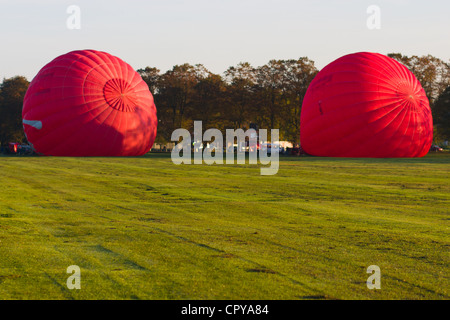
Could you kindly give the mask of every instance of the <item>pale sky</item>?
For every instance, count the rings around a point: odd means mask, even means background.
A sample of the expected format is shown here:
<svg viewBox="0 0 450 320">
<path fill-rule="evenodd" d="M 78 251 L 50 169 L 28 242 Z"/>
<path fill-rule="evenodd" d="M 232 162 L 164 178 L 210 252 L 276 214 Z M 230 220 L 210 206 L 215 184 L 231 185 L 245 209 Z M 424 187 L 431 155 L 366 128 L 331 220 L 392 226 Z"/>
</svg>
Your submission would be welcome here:
<svg viewBox="0 0 450 320">
<path fill-rule="evenodd" d="M 230 0 L 130 0 L 126 1 L 110 0 L 0 0 L 0 79 L 24 74 L 30 81 L 44 65 L 59 55 L 78 49 L 94 49 L 108 52 L 119 57 L 136 69 L 148 66 L 157 67 L 163 72 L 185 62 L 193 64 L 201 63 L 212 72 L 221 74 L 230 66 L 246 61 L 255 66 L 263 65 L 272 59 L 294 59 L 305 56 L 315 61 L 319 69 L 343 55 L 360 51 L 367 51 L 383 53 L 398 52 L 409 55 L 420 55 L 431 54 L 446 61 L 450 60 L 450 0 Z M 69 30 L 65 23 L 70 15 L 66 11 L 70 5 L 78 5 L 81 11 L 81 30 Z M 381 30 L 370 30 L 367 26 L 367 8 L 371 5 L 377 5 L 381 11 Z"/>
</svg>

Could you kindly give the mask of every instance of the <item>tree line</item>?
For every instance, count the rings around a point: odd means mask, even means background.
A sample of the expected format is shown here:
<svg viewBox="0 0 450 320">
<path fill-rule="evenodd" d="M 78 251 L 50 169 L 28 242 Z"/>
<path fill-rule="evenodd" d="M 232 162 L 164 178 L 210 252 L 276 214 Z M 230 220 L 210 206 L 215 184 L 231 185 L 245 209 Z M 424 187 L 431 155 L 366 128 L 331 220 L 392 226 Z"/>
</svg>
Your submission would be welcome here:
<svg viewBox="0 0 450 320">
<path fill-rule="evenodd" d="M 137 70 L 153 94 L 158 113 L 158 133 L 156 142 L 161 143 L 170 142 L 172 132 L 178 128 L 193 129 L 194 120 L 202 120 L 204 128 L 216 128 L 220 130 L 241 128 L 246 129 L 253 123 L 260 128 L 280 128 L 280 140 L 290 141 L 295 144 L 299 143 L 300 117 L 301 108 L 307 88 L 318 72 L 314 62 L 305 56 L 298 59 L 284 60 L 272 60 L 263 66 L 255 67 L 245 61 L 229 68 L 221 75 L 213 73 L 201 64 L 194 65 L 188 64 L 177 65 L 164 73 L 154 67 L 148 67 Z M 432 110 L 435 129 L 435 141 L 450 140 L 450 63 L 430 55 L 424 56 L 406 56 L 399 53 L 392 53 L 387 55 L 402 63 L 412 71 L 421 83 L 429 99 Z M 21 113 L 23 98 L 30 82 L 25 77 L 18 76 L 4 80 L 0 86 L 0 142 L 4 144 L 10 141 L 27 142 L 22 130 Z"/>
</svg>

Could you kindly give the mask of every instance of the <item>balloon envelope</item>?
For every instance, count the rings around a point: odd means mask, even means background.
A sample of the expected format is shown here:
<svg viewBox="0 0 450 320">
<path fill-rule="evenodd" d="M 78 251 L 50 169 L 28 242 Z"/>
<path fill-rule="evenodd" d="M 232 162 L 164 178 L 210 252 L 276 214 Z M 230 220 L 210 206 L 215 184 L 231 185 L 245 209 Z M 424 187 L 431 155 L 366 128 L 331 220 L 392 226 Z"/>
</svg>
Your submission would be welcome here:
<svg viewBox="0 0 450 320">
<path fill-rule="evenodd" d="M 151 94 L 147 85 L 132 67 L 120 59 L 107 53 L 93 50 L 83 50 L 70 52 L 58 57 L 43 67 L 32 81 L 25 96 L 22 114 L 24 130 L 28 140 L 38 153 L 55 156 L 137 156 L 147 153 L 151 148 L 156 137 L 157 123 L 156 108 Z"/>
<path fill-rule="evenodd" d="M 432 118 L 428 100 L 424 91 L 416 77 L 404 66 L 395 60 L 383 55 L 375 53 L 361 52 L 344 56 L 331 63 L 321 70 L 311 83 L 304 98 L 301 114 L 300 133 L 301 147 L 309 154 L 319 156 L 342 157 L 422 157 L 429 151 L 432 142 L 433 132 Z"/>
</svg>

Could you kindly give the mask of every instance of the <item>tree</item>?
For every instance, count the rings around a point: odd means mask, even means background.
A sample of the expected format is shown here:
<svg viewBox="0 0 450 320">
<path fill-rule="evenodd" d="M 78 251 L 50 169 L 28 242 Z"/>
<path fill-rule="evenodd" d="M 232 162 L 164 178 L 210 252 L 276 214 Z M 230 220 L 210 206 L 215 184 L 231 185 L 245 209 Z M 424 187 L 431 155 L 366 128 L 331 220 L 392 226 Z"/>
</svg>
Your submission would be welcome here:
<svg viewBox="0 0 450 320">
<path fill-rule="evenodd" d="M 272 129 L 274 129 L 281 113 L 280 101 L 283 90 L 287 85 L 286 66 L 283 60 L 271 60 L 268 64 L 258 68 L 256 72 L 256 88 L 257 96 L 258 114 L 260 121 L 268 126 Z"/>
<path fill-rule="evenodd" d="M 317 75 L 318 71 L 314 64 L 314 61 L 310 60 L 306 57 L 302 57 L 296 60 L 288 60 L 284 62 L 286 66 L 286 71 L 285 75 L 287 78 L 285 82 L 286 84 L 283 95 L 285 100 L 283 113 L 282 116 L 282 126 L 285 128 L 284 139 L 295 143 L 299 143 L 300 117 L 303 100 L 309 85 L 316 75 Z"/>
<path fill-rule="evenodd" d="M 147 67 L 144 69 L 138 69 L 137 71 L 148 86 L 151 93 L 155 96 L 158 92 L 159 83 L 161 78 L 160 71 L 159 69 L 152 67 Z"/>
<path fill-rule="evenodd" d="M 254 106 L 254 89 L 256 78 L 256 71 L 248 62 L 242 62 L 235 66 L 231 67 L 224 73 L 227 84 L 226 94 L 227 94 L 226 104 L 227 108 L 224 112 L 225 117 L 229 120 L 234 127 L 234 129 L 241 128 L 245 122 L 254 120 L 255 111 Z"/>
<path fill-rule="evenodd" d="M 190 127 L 192 124 L 192 119 L 187 119 L 185 115 L 192 114 L 191 109 L 193 106 L 195 94 L 195 88 L 199 81 L 207 77 L 210 73 L 204 66 L 200 64 L 194 66 L 187 64 L 173 66 L 173 69 L 166 72 L 160 78 L 158 91 L 157 108 L 161 111 L 157 113 L 161 118 L 160 126 L 164 126 L 164 130 L 159 132 L 164 135 L 166 140 L 170 142 L 171 134 L 175 129 L 182 127 Z"/>
<path fill-rule="evenodd" d="M 194 88 L 193 108 L 190 115 L 193 120 L 202 120 L 205 128 L 212 127 L 222 129 L 225 118 L 225 111 L 226 107 L 224 106 L 225 100 L 224 101 L 226 86 L 224 81 L 220 75 L 210 73 L 207 77 L 201 78 Z"/>
<path fill-rule="evenodd" d="M 29 85 L 29 83 L 25 77 L 17 76 L 8 79 L 4 79 L 0 87 L 0 143 L 4 145 L 9 142 L 13 141 L 18 142 L 25 142 L 26 140 L 22 126 L 22 109 L 24 97 Z"/>
<path fill-rule="evenodd" d="M 305 57 L 302 57 L 296 60 L 271 60 L 268 64 L 257 69 L 257 85 L 256 85 L 258 109 L 261 115 L 260 121 L 271 128 L 280 128 L 280 139 L 291 141 L 295 143 L 299 143 L 300 116 L 303 99 L 310 83 L 318 72 L 314 65 L 314 62 Z"/>
<path fill-rule="evenodd" d="M 446 140 L 450 140 L 450 86 L 445 89 L 445 90 L 437 99 L 434 105 L 433 110 L 433 120 L 436 131 L 435 141 L 439 139 Z"/>
<path fill-rule="evenodd" d="M 161 96 L 159 90 L 161 83 L 162 76 L 159 69 L 152 67 L 147 66 L 145 69 L 138 69 L 137 71 L 146 83 L 149 89 L 153 96 L 157 111 L 158 122 L 157 135 L 155 141 L 155 143 L 163 144 L 168 142 L 170 138 L 171 133 L 166 130 L 168 126 L 167 122 L 167 118 L 164 114 L 164 109 L 159 107 L 160 103 Z"/>
</svg>

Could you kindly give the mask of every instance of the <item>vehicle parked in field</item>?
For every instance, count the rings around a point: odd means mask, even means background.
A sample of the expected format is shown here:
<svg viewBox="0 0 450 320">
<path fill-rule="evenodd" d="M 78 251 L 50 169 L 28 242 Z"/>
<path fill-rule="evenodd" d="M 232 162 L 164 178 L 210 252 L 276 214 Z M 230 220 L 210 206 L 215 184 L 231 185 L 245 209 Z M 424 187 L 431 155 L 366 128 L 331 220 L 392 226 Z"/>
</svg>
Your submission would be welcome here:
<svg viewBox="0 0 450 320">
<path fill-rule="evenodd" d="M 19 143 L 11 142 L 9 143 L 8 144 L 8 149 L 9 153 L 14 154 L 18 153 Z"/>
<path fill-rule="evenodd" d="M 297 146 L 298 147 L 290 148 L 287 150 L 288 154 L 295 156 L 298 156 L 307 155 L 307 154 L 302 148 Z"/>
<path fill-rule="evenodd" d="M 281 149 L 279 145 L 275 144 L 267 143 L 263 143 L 259 145 L 259 150 L 262 151 L 267 151 L 267 154 L 271 154 L 273 150 L 274 151 L 278 151 L 280 154 L 280 149 Z"/>
<path fill-rule="evenodd" d="M 34 154 L 34 151 L 30 145 L 26 145 L 27 144 L 23 145 L 19 145 L 18 148 L 18 154 L 23 155 L 30 155 Z"/>
<path fill-rule="evenodd" d="M 443 150 L 443 148 L 442 148 L 437 145 L 432 145 L 430 149 L 430 152 L 442 152 Z"/>
<path fill-rule="evenodd" d="M 34 150 L 33 149 L 30 145 L 17 143 L 15 142 L 9 142 L 7 146 L 3 147 L 2 148 L 2 153 L 10 154 L 25 155 L 30 155 L 34 154 Z"/>
</svg>

